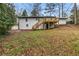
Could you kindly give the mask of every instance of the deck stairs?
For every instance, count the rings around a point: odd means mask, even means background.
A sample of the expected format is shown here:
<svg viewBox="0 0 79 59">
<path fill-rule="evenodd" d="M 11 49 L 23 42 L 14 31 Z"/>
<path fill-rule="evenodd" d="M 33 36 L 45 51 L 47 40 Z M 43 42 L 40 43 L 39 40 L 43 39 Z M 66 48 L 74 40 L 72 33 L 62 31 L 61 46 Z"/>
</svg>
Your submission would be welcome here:
<svg viewBox="0 0 79 59">
<path fill-rule="evenodd" d="M 37 29 L 42 23 L 43 25 L 43 20 L 42 20 L 40 21 L 39 21 L 35 24 L 33 25 L 32 29 Z"/>
</svg>

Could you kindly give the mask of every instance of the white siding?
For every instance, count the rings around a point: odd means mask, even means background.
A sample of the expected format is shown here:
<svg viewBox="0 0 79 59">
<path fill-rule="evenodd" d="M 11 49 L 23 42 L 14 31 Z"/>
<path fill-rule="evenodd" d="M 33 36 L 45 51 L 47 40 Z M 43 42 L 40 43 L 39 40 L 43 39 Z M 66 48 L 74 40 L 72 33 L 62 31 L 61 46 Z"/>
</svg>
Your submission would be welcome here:
<svg viewBox="0 0 79 59">
<path fill-rule="evenodd" d="M 39 21 L 35 19 L 37 18 L 27 18 L 27 22 L 26 23 L 26 18 L 22 18 L 24 19 L 19 19 L 19 25 L 20 29 L 32 29 L 32 26 L 38 22 Z M 25 25 L 28 24 L 28 27 Z"/>
<path fill-rule="evenodd" d="M 18 30 L 18 25 L 15 25 L 10 29 L 14 30 Z"/>
<path fill-rule="evenodd" d="M 66 20 L 59 20 L 59 24 L 66 24 Z"/>
<path fill-rule="evenodd" d="M 35 19 L 37 18 L 28 18 L 29 29 L 32 29 L 33 25 L 37 23 L 39 21 Z"/>
</svg>

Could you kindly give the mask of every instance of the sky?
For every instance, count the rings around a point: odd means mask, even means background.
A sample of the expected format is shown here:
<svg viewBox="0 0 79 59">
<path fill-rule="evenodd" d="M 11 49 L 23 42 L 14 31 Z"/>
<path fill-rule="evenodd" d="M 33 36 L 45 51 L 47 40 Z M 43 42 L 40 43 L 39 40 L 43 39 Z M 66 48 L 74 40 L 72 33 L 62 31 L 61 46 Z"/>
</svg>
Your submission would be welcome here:
<svg viewBox="0 0 79 59">
<path fill-rule="evenodd" d="M 28 13 L 28 15 L 30 15 L 30 11 L 31 12 L 33 7 L 32 3 L 15 3 L 16 14 L 17 13 L 18 14 L 22 13 L 23 10 L 26 9 Z M 73 6 L 73 4 L 71 3 L 65 3 L 64 6 L 63 10 L 68 14 L 69 17 L 70 13 L 70 12 Z M 58 9 L 59 11 L 58 6 L 56 12 L 51 15 L 54 16 L 58 16 L 59 14 Z M 43 2 L 41 5 L 43 9 L 45 5 L 45 4 Z M 43 11 L 42 10 L 42 14 L 44 14 L 46 16 Z"/>
<path fill-rule="evenodd" d="M 15 3 L 16 14 L 17 13 L 19 13 L 22 12 L 25 8 L 30 15 L 30 11 L 32 10 L 32 5 L 27 3 Z"/>
</svg>

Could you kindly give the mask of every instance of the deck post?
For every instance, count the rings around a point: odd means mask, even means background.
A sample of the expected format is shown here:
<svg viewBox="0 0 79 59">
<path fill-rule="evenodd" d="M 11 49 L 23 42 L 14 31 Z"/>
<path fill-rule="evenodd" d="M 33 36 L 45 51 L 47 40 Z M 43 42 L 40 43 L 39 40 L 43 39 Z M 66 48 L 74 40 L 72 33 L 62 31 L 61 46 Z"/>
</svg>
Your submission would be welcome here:
<svg viewBox="0 0 79 59">
<path fill-rule="evenodd" d="M 50 23 L 48 21 L 48 29 L 50 29 Z"/>
</svg>

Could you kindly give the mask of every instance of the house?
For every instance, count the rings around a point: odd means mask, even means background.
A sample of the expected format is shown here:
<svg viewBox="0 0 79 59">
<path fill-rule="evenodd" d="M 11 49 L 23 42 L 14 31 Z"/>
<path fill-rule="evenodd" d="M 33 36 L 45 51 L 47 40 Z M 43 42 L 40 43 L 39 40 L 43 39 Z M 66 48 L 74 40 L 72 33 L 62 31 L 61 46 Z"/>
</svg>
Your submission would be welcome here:
<svg viewBox="0 0 79 59">
<path fill-rule="evenodd" d="M 24 30 L 28 29 L 26 30 L 37 29 L 45 29 L 54 28 L 54 24 L 58 22 L 57 21 L 56 17 L 48 16 L 42 16 L 34 17 L 28 16 L 30 17 L 26 17 L 20 16 L 22 17 L 18 17 L 17 21 L 18 19 L 18 29 Z"/>
<path fill-rule="evenodd" d="M 59 18 L 51 16 L 37 16 L 35 17 L 31 16 L 27 17 L 19 16 L 17 19 L 17 23 L 18 25 L 14 27 L 13 26 L 13 30 L 14 28 L 18 29 L 17 28 L 21 30 L 26 30 L 39 29 L 49 29 L 54 28 L 56 24 L 62 24 L 60 25 L 67 24 L 67 18 Z"/>
<path fill-rule="evenodd" d="M 63 25 L 67 24 L 67 22 L 68 18 L 64 17 L 58 18 L 59 20 L 59 25 Z"/>
</svg>

